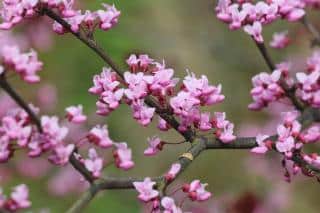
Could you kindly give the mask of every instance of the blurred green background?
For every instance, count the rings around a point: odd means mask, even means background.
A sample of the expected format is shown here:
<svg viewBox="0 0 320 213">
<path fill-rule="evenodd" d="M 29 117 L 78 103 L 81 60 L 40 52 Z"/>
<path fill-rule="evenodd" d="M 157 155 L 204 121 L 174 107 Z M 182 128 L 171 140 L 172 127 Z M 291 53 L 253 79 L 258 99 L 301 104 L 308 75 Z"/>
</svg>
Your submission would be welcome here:
<svg viewBox="0 0 320 213">
<path fill-rule="evenodd" d="M 241 30 L 233 32 L 229 31 L 227 26 L 216 19 L 214 12 L 215 2 L 210 0 L 165 0 L 157 1 L 139 0 L 131 1 L 125 0 L 82 1 L 81 8 L 98 9 L 101 3 L 114 4 L 121 12 L 118 26 L 107 32 L 97 32 L 96 39 L 101 46 L 125 69 L 125 60 L 130 53 L 146 53 L 159 61 L 165 60 L 168 67 L 173 67 L 179 77 L 185 76 L 187 68 L 198 76 L 206 74 L 213 85 L 221 82 L 226 99 L 223 104 L 210 108 L 210 112 L 219 111 L 227 111 L 227 116 L 238 128 L 244 123 L 253 123 L 257 125 L 262 125 L 268 122 L 266 113 L 261 112 L 251 112 L 246 109 L 251 100 L 249 94 L 251 86 L 251 77 L 258 72 L 267 71 L 266 66 L 254 44 L 249 37 Z M 93 52 L 70 35 L 58 36 L 54 35 L 54 46 L 48 51 L 39 52 L 39 58 L 45 62 L 44 70 L 41 74 L 42 83 L 48 83 L 57 85 L 58 93 L 58 115 L 63 116 L 65 106 L 77 104 L 83 104 L 86 114 L 94 114 L 96 97 L 90 95 L 87 91 L 92 84 L 92 76 L 100 72 L 104 64 Z M 203 153 L 188 169 L 181 177 L 181 181 L 190 181 L 196 178 L 209 183 L 208 189 L 214 194 L 212 200 L 228 195 L 237 197 L 246 192 L 255 192 L 262 200 L 272 187 L 272 183 L 261 176 L 249 171 L 245 163 L 248 156 L 248 151 L 215 150 Z M 106 169 L 105 175 L 132 176 L 156 176 L 164 172 L 189 145 L 184 145 L 167 148 L 156 157 L 147 158 L 143 156 L 143 151 L 146 146 L 147 137 L 158 135 L 171 142 L 181 141 L 181 137 L 173 131 L 166 133 L 161 133 L 156 129 L 154 124 L 146 128 L 141 127 L 132 119 L 130 109 L 126 106 L 122 106 L 107 118 L 97 119 L 98 123 L 107 123 L 112 137 L 115 141 L 126 141 L 133 150 L 136 167 L 128 172 L 122 172 L 112 167 Z M 49 174 L 43 178 L 26 180 L 22 177 L 16 176 L 15 180 L 6 185 L 11 186 L 22 181 L 31 186 L 31 197 L 34 213 L 46 208 L 53 212 L 64 212 L 81 194 L 67 195 L 63 197 L 55 197 L 48 194 L 46 186 Z M 320 206 L 318 199 L 320 188 L 317 182 L 310 179 L 294 180 L 289 192 L 290 202 L 287 208 L 278 212 L 319 212 Z M 91 202 L 85 212 L 141 212 L 141 206 L 136 197 L 136 192 L 132 191 L 106 191 L 100 194 Z M 266 42 L 270 41 L 272 32 L 289 29 L 294 38 L 294 44 L 285 50 L 277 51 L 271 50 L 272 56 L 276 62 L 310 54 L 309 44 L 305 35 L 302 40 L 299 36 L 304 29 L 298 24 L 287 25 L 281 22 L 266 28 L 264 33 Z M 40 86 L 27 86 L 23 83 L 17 83 L 15 87 L 31 100 L 34 93 Z M 281 171 L 274 175 L 277 182 L 288 185 L 283 179 Z M 280 161 L 273 161 L 274 167 L 281 167 Z"/>
</svg>

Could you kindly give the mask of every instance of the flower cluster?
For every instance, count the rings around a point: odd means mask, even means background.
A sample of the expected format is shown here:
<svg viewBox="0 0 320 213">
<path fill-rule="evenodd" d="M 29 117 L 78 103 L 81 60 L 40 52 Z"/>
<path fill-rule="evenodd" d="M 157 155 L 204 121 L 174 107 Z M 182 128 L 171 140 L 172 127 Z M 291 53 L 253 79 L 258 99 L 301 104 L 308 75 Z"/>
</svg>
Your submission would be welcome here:
<svg viewBox="0 0 320 213">
<path fill-rule="evenodd" d="M 183 211 L 178 207 L 176 205 L 173 198 L 169 197 L 163 197 L 160 202 L 159 197 L 159 192 L 155 188 L 157 183 L 153 181 L 148 177 L 141 182 L 134 182 L 133 184 L 135 188 L 139 193 L 138 198 L 142 201 L 146 203 L 152 202 L 153 206 L 153 211 L 159 211 L 161 206 L 164 208 L 164 212 L 171 213 L 179 213 Z M 186 184 L 182 187 L 182 191 L 185 192 L 191 201 L 199 201 L 199 202 L 208 200 L 212 195 L 212 194 L 204 189 L 208 184 L 203 184 L 198 180 L 193 180 L 190 184 Z"/>
<path fill-rule="evenodd" d="M 227 143 L 235 139 L 233 132 L 234 125 L 225 119 L 225 114 L 217 114 L 220 118 L 215 116 L 211 117 L 209 112 L 201 112 L 201 106 L 210 106 L 222 102 L 225 97 L 221 93 L 221 85 L 216 86 L 210 85 L 206 76 L 202 75 L 201 78 L 197 78 L 194 73 L 188 74 L 184 79 L 179 91 L 175 94 L 175 88 L 178 82 L 178 78 L 174 78 L 174 70 L 166 67 L 164 63 L 162 65 L 145 55 L 131 55 L 127 61 L 131 71 L 124 72 L 124 83 L 127 88 L 120 88 L 120 81 L 117 80 L 116 73 L 111 71 L 111 69 L 104 68 L 100 75 L 95 75 L 93 79 L 94 86 L 89 89 L 89 93 L 99 95 L 99 99 L 97 103 L 97 114 L 102 115 L 107 115 L 112 111 L 118 107 L 121 102 L 128 104 L 131 108 L 133 112 L 133 116 L 141 125 L 146 126 L 151 122 L 155 112 L 155 108 L 146 106 L 144 99 L 149 95 L 156 97 L 160 104 L 162 106 L 173 112 L 173 114 L 179 118 L 180 122 L 179 131 L 184 132 L 192 128 L 198 129 L 201 131 L 208 131 L 214 129 L 217 136 L 222 141 Z M 156 154 L 157 150 L 161 150 L 162 144 L 157 140 L 150 140 L 150 147 L 144 154 L 151 155 Z M 160 117 L 158 127 L 162 131 L 168 130 L 170 126 L 167 122 Z"/>
<path fill-rule="evenodd" d="M 102 30 L 106 31 L 110 29 L 118 23 L 118 19 L 120 15 L 120 11 L 117 10 L 113 4 L 113 6 L 106 4 L 102 4 L 104 9 L 97 10 L 92 12 L 93 11 L 86 10 L 84 13 L 79 10 L 73 10 L 71 6 L 69 6 L 70 9 L 62 11 L 61 15 L 62 14 L 66 22 L 68 22 L 73 32 L 78 32 L 81 26 L 87 27 L 90 31 L 94 31 L 97 25 Z M 54 22 L 53 29 L 56 33 L 61 34 L 68 32 L 62 25 L 57 22 Z M 68 2 L 73 2 L 72 0 Z M 55 6 L 53 4 L 53 9 Z"/>
<path fill-rule="evenodd" d="M 2 62 L 5 68 L 1 72 L 1 73 L 6 70 L 9 69 L 13 69 L 16 73 L 20 75 L 23 80 L 29 83 L 35 83 L 40 81 L 40 77 L 36 74 L 42 69 L 43 64 L 42 62 L 38 60 L 37 54 L 33 49 L 29 52 L 25 53 L 21 53 L 20 49 L 16 46 L 5 46 L 1 48 L 1 54 L 0 52 Z"/>
<path fill-rule="evenodd" d="M 255 153 L 263 154 L 270 150 L 274 147 L 278 152 L 283 153 L 289 160 L 293 155 L 294 150 L 300 150 L 306 141 L 301 140 L 304 138 L 300 134 L 301 128 L 301 124 L 296 120 L 299 114 L 297 111 L 289 112 L 283 113 L 282 117 L 282 123 L 277 126 L 277 139 L 275 143 L 267 139 L 270 137 L 266 135 L 258 135 L 257 138 L 258 147 L 252 149 L 251 151 Z"/>
<path fill-rule="evenodd" d="M 250 2 L 246 1 L 238 1 L 234 3 L 230 0 L 219 0 L 217 7 L 215 9 L 217 14 L 217 18 L 222 21 L 228 24 L 230 29 L 235 30 L 243 27 L 244 31 L 253 37 L 257 42 L 261 43 L 263 42 L 262 31 L 262 26 L 273 22 L 279 19 L 284 19 L 291 22 L 297 21 L 301 19 L 305 14 L 305 7 L 308 6 L 315 7 L 319 4 L 315 4 L 314 1 L 300 0 L 277 0 L 259 1 L 254 4 Z"/>
<path fill-rule="evenodd" d="M 254 110 L 259 110 L 266 106 L 270 103 L 276 101 L 280 98 L 283 97 L 284 92 L 280 85 L 279 86 L 281 75 L 281 71 L 277 69 L 270 74 L 264 72 L 257 75 L 252 78 L 252 83 L 254 88 L 251 90 L 251 94 L 254 101 L 254 102 L 249 105 L 249 109 Z"/>
<path fill-rule="evenodd" d="M 125 170 L 129 170 L 134 166 L 134 162 L 132 160 L 132 150 L 128 147 L 127 143 L 122 142 L 116 143 L 110 138 L 108 129 L 106 125 L 100 126 L 102 125 L 95 125 L 86 135 L 86 136 L 78 141 L 78 145 L 79 147 L 83 144 L 84 140 L 97 146 L 98 148 L 107 149 L 113 148 L 113 154 L 115 165 L 119 168 Z M 88 153 L 88 158 L 84 159 L 80 154 L 75 155 L 79 162 L 83 164 L 86 169 L 91 173 L 93 178 L 100 178 L 105 163 L 102 157 L 99 156 L 95 148 L 89 148 Z"/>
<path fill-rule="evenodd" d="M 78 32 L 80 28 L 80 25 L 86 26 L 88 29 L 93 31 L 98 25 L 101 30 L 108 30 L 117 24 L 120 13 L 115 7 L 107 4 L 102 5 L 104 9 L 101 9 L 93 12 L 88 10 L 84 11 L 74 9 L 74 0 L 6 0 L 2 2 L 2 6 L 0 10 L 0 14 L 2 19 L 2 23 L 0 25 L 0 29 L 5 30 L 10 29 L 22 21 L 26 18 L 31 18 L 35 16 L 41 12 L 42 8 L 56 9 L 65 21 L 70 24 L 72 32 Z M 56 22 L 53 25 L 54 31 L 60 34 L 66 33 L 67 31 L 63 26 Z"/>
<path fill-rule="evenodd" d="M 42 132 L 38 132 L 35 126 L 30 123 L 30 117 L 24 110 L 18 109 L 14 109 L 1 119 L 0 133 L 1 137 L 0 142 L 0 162 L 7 162 L 12 157 L 15 150 L 21 148 L 27 148 L 29 157 L 37 157 L 46 152 L 51 151 L 49 158 L 50 162 L 59 165 L 63 165 L 67 163 L 70 155 L 74 148 L 74 144 L 65 145 L 63 141 L 68 132 L 68 128 L 59 126 L 59 121 L 57 117 L 41 116 L 41 124 Z M 37 112 L 37 109 L 32 109 L 36 112 Z M 13 145 L 15 141 L 17 145 Z"/>
<path fill-rule="evenodd" d="M 6 198 L 5 195 L 2 194 L 2 190 L 0 187 L 0 206 L 1 210 L 2 208 L 8 211 L 12 212 L 23 209 L 28 208 L 31 206 L 31 202 L 29 200 L 29 191 L 26 185 L 22 184 L 15 187 L 14 188 L 9 198 Z"/>
<path fill-rule="evenodd" d="M 103 70 L 100 75 L 95 75 L 93 79 L 94 86 L 92 86 L 89 90 L 89 92 L 95 95 L 99 95 L 99 99 L 96 103 L 98 109 L 97 110 L 97 114 L 102 115 L 107 115 L 118 107 L 122 98 L 124 90 L 119 88 L 120 81 L 117 81 L 116 73 L 111 71 L 111 69 L 107 68 L 103 68 Z"/>
<path fill-rule="evenodd" d="M 92 173 L 93 177 L 98 178 L 101 176 L 101 172 L 103 168 L 103 159 L 99 157 L 95 149 L 94 148 L 90 148 L 88 154 L 88 159 L 86 159 L 84 160 L 84 164 L 88 171 Z"/>
<path fill-rule="evenodd" d="M 308 73 L 300 72 L 296 74 L 297 81 L 297 88 L 298 86 L 297 92 L 297 96 L 301 98 L 301 100 L 314 107 L 319 108 L 320 106 L 320 53 L 319 51 L 315 51 L 311 57 L 307 60 L 307 69 Z"/>
</svg>

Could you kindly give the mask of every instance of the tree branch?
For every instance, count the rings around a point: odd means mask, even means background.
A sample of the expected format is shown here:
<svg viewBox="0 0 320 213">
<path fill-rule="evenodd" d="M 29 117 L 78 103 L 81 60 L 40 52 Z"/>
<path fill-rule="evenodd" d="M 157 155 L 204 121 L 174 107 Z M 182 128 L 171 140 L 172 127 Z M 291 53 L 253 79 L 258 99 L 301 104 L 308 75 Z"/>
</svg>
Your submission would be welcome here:
<svg viewBox="0 0 320 213">
<path fill-rule="evenodd" d="M 95 185 L 91 185 L 89 189 L 84 193 L 81 196 L 72 206 L 67 212 L 68 213 L 75 213 L 82 212 L 83 210 L 95 196 L 99 191 L 100 189 Z"/>
<path fill-rule="evenodd" d="M 29 106 L 18 94 L 11 86 L 7 81 L 6 79 L 5 72 L 2 72 L 4 73 L 0 75 L 0 86 L 17 104 L 17 105 L 24 109 L 25 111 L 29 116 L 31 120 L 36 126 L 40 133 L 41 131 L 42 133 L 42 129 L 40 120 L 37 116 Z"/>
<path fill-rule="evenodd" d="M 43 7 L 41 12 L 46 15 L 60 24 L 71 33 L 78 39 L 81 41 L 92 50 L 105 62 L 123 79 L 124 79 L 123 74 L 124 73 L 114 62 L 111 58 L 97 43 L 97 42 L 87 36 L 83 33 L 79 32 L 74 32 L 72 31 L 70 26 L 66 21 L 53 11 L 45 7 Z M 145 102 L 148 106 L 156 108 L 156 113 L 166 121 L 172 127 L 186 139 L 187 141 L 192 142 L 194 138 L 194 134 L 191 130 L 183 132 L 179 131 L 178 126 L 179 128 L 179 123 L 170 112 L 169 114 L 168 111 L 164 109 L 158 104 L 156 100 L 150 96 L 149 96 L 145 98 Z"/>
<path fill-rule="evenodd" d="M 17 104 L 19 106 L 24 109 L 29 116 L 31 120 L 36 126 L 39 132 L 42 133 L 43 131 L 40 120 L 38 117 L 32 110 L 29 106 L 23 99 L 12 87 L 8 82 L 6 79 L 5 72 L 4 73 L 0 75 L 0 86 Z M 81 173 L 84 178 L 89 182 L 91 183 L 95 180 L 94 179 L 89 171 L 84 167 L 82 163 L 81 163 L 75 158 L 74 153 L 76 152 L 73 152 L 70 156 L 69 161 L 74 168 L 80 173 Z"/>
<path fill-rule="evenodd" d="M 234 141 L 228 144 L 224 144 L 213 136 L 209 137 L 200 136 L 196 137 L 192 131 L 182 132 L 178 131 L 179 124 L 178 122 L 171 113 L 169 113 L 167 109 L 164 109 L 150 96 L 145 99 L 145 103 L 151 107 L 156 108 L 156 112 L 175 129 L 184 136 L 186 140 L 192 143 L 191 148 L 187 150 L 187 152 L 180 156 L 177 162 L 181 165 L 181 169 L 175 179 L 191 164 L 193 160 L 199 156 L 205 149 L 250 149 L 257 146 L 255 137 L 242 138 L 238 138 Z M 74 205 L 69 212 L 78 212 L 87 204 L 98 191 L 108 189 L 129 189 L 133 188 L 133 181 L 142 181 L 144 178 L 124 178 L 106 177 L 105 179 L 94 181 L 91 187 Z M 123 72 L 93 39 L 89 38 L 83 32 L 73 32 L 67 22 L 58 15 L 49 9 L 43 7 L 42 12 L 52 19 L 61 24 L 64 28 L 68 30 L 77 38 L 85 44 L 91 49 L 116 72 L 123 80 Z M 285 91 L 287 96 L 298 109 L 304 112 L 305 106 L 295 97 L 295 90 L 288 87 L 284 81 L 282 81 L 281 85 Z M 259 50 L 271 71 L 275 70 L 275 66 L 264 45 L 256 43 Z M 166 187 L 173 182 L 167 182 L 163 175 L 152 179 L 157 182 L 158 191 L 165 191 Z M 306 117 L 301 119 L 313 120 L 315 117 L 319 118 L 319 112 L 315 113 L 307 110 Z M 306 166 L 310 166 L 300 158 L 295 159 L 299 165 Z M 89 182 L 92 181 L 88 175 Z M 275 135 L 270 138 L 275 139 Z"/>
</svg>

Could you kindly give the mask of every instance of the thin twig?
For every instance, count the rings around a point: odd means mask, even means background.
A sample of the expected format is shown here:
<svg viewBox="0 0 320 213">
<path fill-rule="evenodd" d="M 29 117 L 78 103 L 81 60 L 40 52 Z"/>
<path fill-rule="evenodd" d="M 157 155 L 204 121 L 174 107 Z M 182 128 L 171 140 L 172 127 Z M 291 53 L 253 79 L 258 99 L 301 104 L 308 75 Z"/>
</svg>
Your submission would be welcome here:
<svg viewBox="0 0 320 213">
<path fill-rule="evenodd" d="M 19 95 L 11 86 L 7 81 L 6 79 L 5 72 L 4 73 L 0 75 L 0 87 L 17 103 L 20 107 L 24 109 L 29 116 L 31 120 L 36 126 L 40 133 L 41 131 L 42 133 L 42 128 L 40 120 L 37 116 L 29 106 Z"/>
<path fill-rule="evenodd" d="M 72 206 L 67 212 L 68 213 L 78 213 L 83 211 L 84 209 L 95 196 L 99 191 L 99 188 L 95 185 L 91 185 L 89 189 L 84 193 L 81 196 Z"/>
</svg>

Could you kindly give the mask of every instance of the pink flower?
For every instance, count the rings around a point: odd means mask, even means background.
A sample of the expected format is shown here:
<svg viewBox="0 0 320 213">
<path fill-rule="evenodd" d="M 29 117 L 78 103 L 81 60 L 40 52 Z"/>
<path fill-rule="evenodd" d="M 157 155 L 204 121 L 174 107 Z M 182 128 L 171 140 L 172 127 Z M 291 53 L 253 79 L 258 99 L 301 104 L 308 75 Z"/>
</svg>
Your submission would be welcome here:
<svg viewBox="0 0 320 213">
<path fill-rule="evenodd" d="M 13 202 L 8 202 L 8 205 L 6 205 L 10 210 L 15 211 L 15 210 L 20 209 L 27 208 L 31 206 L 31 202 L 29 200 L 29 192 L 27 187 L 25 184 L 21 184 L 21 185 L 16 186 L 13 190 L 10 197 Z"/>
<path fill-rule="evenodd" d="M 114 154 L 116 165 L 119 168 L 123 168 L 121 169 L 127 170 L 131 169 L 134 165 L 134 163 L 132 160 L 132 153 L 131 149 L 129 149 L 126 143 L 116 143 L 115 145 L 117 149 L 116 150 L 114 153 Z"/>
<path fill-rule="evenodd" d="M 153 77 L 151 76 L 143 75 L 145 74 L 141 72 L 134 74 L 129 72 L 125 72 L 124 74 L 124 78 L 126 82 L 128 85 L 128 89 L 125 90 L 125 94 L 128 99 L 131 100 L 135 100 L 143 98 L 148 95 L 148 84 L 151 84 L 153 80 Z"/>
<path fill-rule="evenodd" d="M 249 109 L 254 110 L 258 110 L 266 106 L 270 103 L 275 101 L 282 97 L 283 93 L 283 89 L 280 87 L 279 83 L 281 75 L 281 71 L 277 70 L 275 70 L 271 75 L 267 73 L 261 73 L 257 75 L 252 78 L 252 83 L 254 87 L 251 91 L 251 94 L 254 101 L 255 102 L 249 105 Z"/>
<path fill-rule="evenodd" d="M 2 56 L 4 63 L 8 66 L 12 67 L 15 71 L 15 72 L 19 74 L 23 80 L 29 83 L 35 83 L 40 81 L 40 77 L 38 76 L 37 75 L 37 71 L 38 72 L 42 69 L 43 63 L 38 60 L 37 53 L 33 50 L 27 53 L 21 53 L 18 47 L 16 46 L 4 46 L 2 50 Z"/>
<path fill-rule="evenodd" d="M 93 80 L 94 86 L 89 89 L 89 92 L 93 94 L 99 95 L 103 93 L 105 91 L 113 91 L 117 88 L 120 83 L 121 82 L 117 81 L 117 75 L 114 71 L 113 73 L 110 68 L 104 67 L 102 73 L 101 71 L 100 75 L 95 75 L 93 78 Z"/>
<path fill-rule="evenodd" d="M 228 123 L 224 128 L 220 135 L 217 137 L 224 143 L 229 143 L 236 139 L 236 136 L 233 135 L 234 124 L 230 123 Z"/>
<path fill-rule="evenodd" d="M 313 88 L 316 84 L 320 76 L 320 70 L 319 70 L 312 72 L 308 75 L 304 73 L 298 73 L 297 72 L 296 77 L 298 81 L 301 85 L 303 90 L 307 92 L 312 90 Z"/>
<path fill-rule="evenodd" d="M 90 10 L 86 10 L 83 17 L 83 21 L 88 28 L 91 29 L 92 29 L 92 28 L 94 25 L 94 21 L 95 21 L 97 17 L 97 13 L 89 11 Z"/>
<path fill-rule="evenodd" d="M 173 109 L 175 114 L 179 115 L 188 116 L 189 111 L 195 106 L 200 104 L 200 101 L 188 92 L 182 91 L 181 91 L 174 97 L 170 99 L 170 105 Z"/>
<path fill-rule="evenodd" d="M 174 201 L 171 197 L 163 197 L 161 201 L 161 204 L 164 209 L 163 213 L 182 213 L 182 210 L 178 207 L 176 205 Z"/>
<path fill-rule="evenodd" d="M 171 95 L 176 84 L 178 83 L 179 79 L 177 78 L 172 78 L 174 74 L 174 70 L 172 69 L 161 69 L 155 73 L 152 84 L 150 85 L 150 89 L 154 95 L 158 95 L 162 97 L 164 97 L 167 95 Z"/>
<path fill-rule="evenodd" d="M 209 85 L 209 82 L 206 76 L 204 75 L 201 76 L 201 79 L 197 79 L 194 73 L 190 73 L 192 74 L 187 75 L 184 80 L 183 83 L 185 90 L 189 92 L 193 97 L 197 98 L 201 101 L 201 105 L 206 105 L 210 106 L 221 102 L 224 100 L 224 95 L 221 94 L 221 85 L 215 86 Z"/>
<path fill-rule="evenodd" d="M 183 190 L 184 192 L 188 193 L 189 198 L 193 201 L 204 201 L 209 199 L 212 195 L 211 193 L 205 190 L 205 186 L 206 188 L 207 184 L 202 184 L 199 180 L 195 180 L 188 184 L 184 185 Z"/>
<path fill-rule="evenodd" d="M 244 31 L 250 35 L 259 43 L 263 43 L 263 38 L 261 32 L 262 34 L 262 26 L 260 22 L 256 21 L 252 24 L 254 25 L 247 25 L 244 27 Z"/>
<path fill-rule="evenodd" d="M 227 23 L 231 22 L 231 15 L 229 9 L 229 5 L 231 4 L 231 0 L 219 0 L 218 3 L 217 7 L 215 9 L 217 13 L 217 18 L 222 21 Z"/>
<path fill-rule="evenodd" d="M 281 49 L 287 47 L 289 45 L 290 41 L 289 36 L 288 38 L 288 33 L 286 30 L 285 32 L 275 33 L 273 34 L 273 38 L 271 42 L 270 41 L 270 46 L 277 49 Z"/>
<path fill-rule="evenodd" d="M 58 118 L 54 116 L 52 117 L 46 116 L 42 116 L 41 119 L 41 125 L 43 129 L 43 135 L 45 139 L 45 141 L 48 145 L 49 146 L 54 146 L 61 143 L 62 141 L 66 136 L 68 132 L 68 129 L 65 127 L 60 127 L 59 123 L 58 122 Z"/>
<path fill-rule="evenodd" d="M 302 9 L 295 9 L 293 10 L 286 15 L 286 19 L 289 21 L 294 22 L 299 20 L 305 15 L 305 11 Z"/>
<path fill-rule="evenodd" d="M 300 114 L 299 111 L 288 111 L 290 112 L 285 112 L 281 113 L 282 120 L 283 120 L 285 125 L 292 125 L 296 120 Z"/>
<path fill-rule="evenodd" d="M 151 122 L 155 112 L 155 108 L 151 108 L 146 106 L 140 99 L 139 101 L 135 102 L 132 103 L 131 107 L 133 111 L 133 115 L 134 119 L 136 119 L 141 125 L 146 126 Z"/>
<path fill-rule="evenodd" d="M 223 128 L 230 122 L 226 120 L 226 113 L 224 112 L 215 112 L 214 115 L 213 122 L 215 127 L 222 129 Z"/>
<path fill-rule="evenodd" d="M 199 129 L 202 131 L 207 131 L 211 129 L 212 127 L 211 123 L 210 122 L 210 113 L 208 112 L 206 113 L 201 113 L 200 118 L 199 125 Z"/>
<path fill-rule="evenodd" d="M 160 129 L 162 131 L 166 131 L 170 129 L 170 125 L 163 119 L 159 116 L 158 126 L 157 124 L 158 129 Z"/>
<path fill-rule="evenodd" d="M 100 102 L 105 104 L 108 109 L 113 110 L 117 108 L 118 108 L 119 105 L 124 93 L 124 91 L 123 89 L 119 89 L 113 92 L 109 91 L 105 91 L 101 94 L 101 98 Z"/>
<path fill-rule="evenodd" d="M 302 142 L 311 143 L 315 142 L 320 139 L 320 127 L 318 126 L 313 126 L 309 128 L 306 132 L 301 135 L 301 139 L 304 141 Z"/>
<path fill-rule="evenodd" d="M 292 149 L 293 150 L 295 146 L 294 139 L 293 137 L 289 137 L 287 138 L 282 141 L 277 141 L 276 144 L 276 148 L 279 152 L 284 153 L 287 155 L 285 156 L 291 157 L 292 153 Z"/>
<path fill-rule="evenodd" d="M 93 176 L 93 177 L 98 178 L 101 176 L 101 172 L 103 168 L 103 159 L 99 157 L 95 149 L 90 147 L 88 155 L 89 158 L 84 160 L 84 164 L 87 170 L 91 172 Z"/>
<path fill-rule="evenodd" d="M 312 71 L 319 70 L 320 68 L 320 51 L 318 50 L 317 50 L 313 52 L 312 56 L 307 59 L 307 67 L 309 72 L 314 72 Z"/>
<path fill-rule="evenodd" d="M 265 140 L 269 137 L 268 135 L 264 135 L 258 134 L 256 138 L 256 141 L 258 145 L 258 147 L 255 147 L 251 149 L 252 154 L 253 153 L 260 154 L 265 154 L 268 150 L 268 148 L 265 142 Z"/>
<path fill-rule="evenodd" d="M 72 122 L 78 124 L 85 122 L 87 118 L 83 113 L 82 111 L 83 109 L 82 105 L 77 105 L 79 106 L 71 106 L 66 108 L 67 114 L 66 116 L 70 122 Z"/>
<path fill-rule="evenodd" d="M 105 9 L 106 10 L 99 10 L 97 11 L 97 15 L 99 18 L 100 29 L 107 31 L 118 23 L 118 19 L 120 15 L 120 11 L 117 10 L 114 5 L 112 6 L 111 6 L 107 4 L 102 4 Z"/>
<path fill-rule="evenodd" d="M 90 132 L 87 136 L 87 137 L 90 142 L 95 144 L 99 146 L 100 147 L 104 148 L 108 148 L 112 146 L 114 142 L 110 139 L 109 134 L 109 132 L 106 125 L 102 126 L 96 125 L 98 126 L 96 126 L 90 130 Z"/>
<path fill-rule="evenodd" d="M 58 146 L 54 148 L 52 155 L 49 156 L 49 161 L 54 164 L 57 165 L 64 165 L 68 163 L 69 162 L 69 158 L 73 151 L 75 146 L 74 144 L 70 144 L 66 146 L 62 145 L 58 145 Z"/>
<path fill-rule="evenodd" d="M 242 23 L 245 19 L 247 15 L 246 11 L 242 10 L 240 11 L 237 4 L 233 4 L 229 6 L 228 9 L 231 15 L 231 24 L 230 22 L 229 27 L 232 31 L 233 30 L 239 29 L 242 25 Z"/>
<path fill-rule="evenodd" d="M 175 164 L 172 164 L 170 170 L 166 173 L 165 177 L 167 181 L 171 181 L 175 179 L 178 173 L 180 172 L 181 168 L 181 164 L 177 163 L 173 163 Z"/>
<path fill-rule="evenodd" d="M 152 180 L 148 177 L 146 177 L 143 182 L 133 182 L 133 184 L 136 190 L 138 191 L 139 195 L 138 197 L 141 201 L 148 202 L 153 199 L 159 196 L 159 192 L 153 189 L 153 188 L 156 184 L 156 182 L 150 181 Z"/>
<path fill-rule="evenodd" d="M 148 57 L 150 56 L 144 54 L 140 54 L 138 58 L 136 55 L 132 54 L 131 54 L 129 58 L 126 61 L 129 66 L 131 71 L 134 72 L 139 71 L 137 70 L 143 71 L 147 71 L 148 67 L 152 64 L 154 60 Z"/>
<path fill-rule="evenodd" d="M 149 156 L 156 155 L 160 150 L 161 152 L 162 147 L 161 140 L 159 137 L 156 136 L 152 136 L 154 137 L 148 138 L 149 147 L 144 151 L 144 155 Z"/>
</svg>

